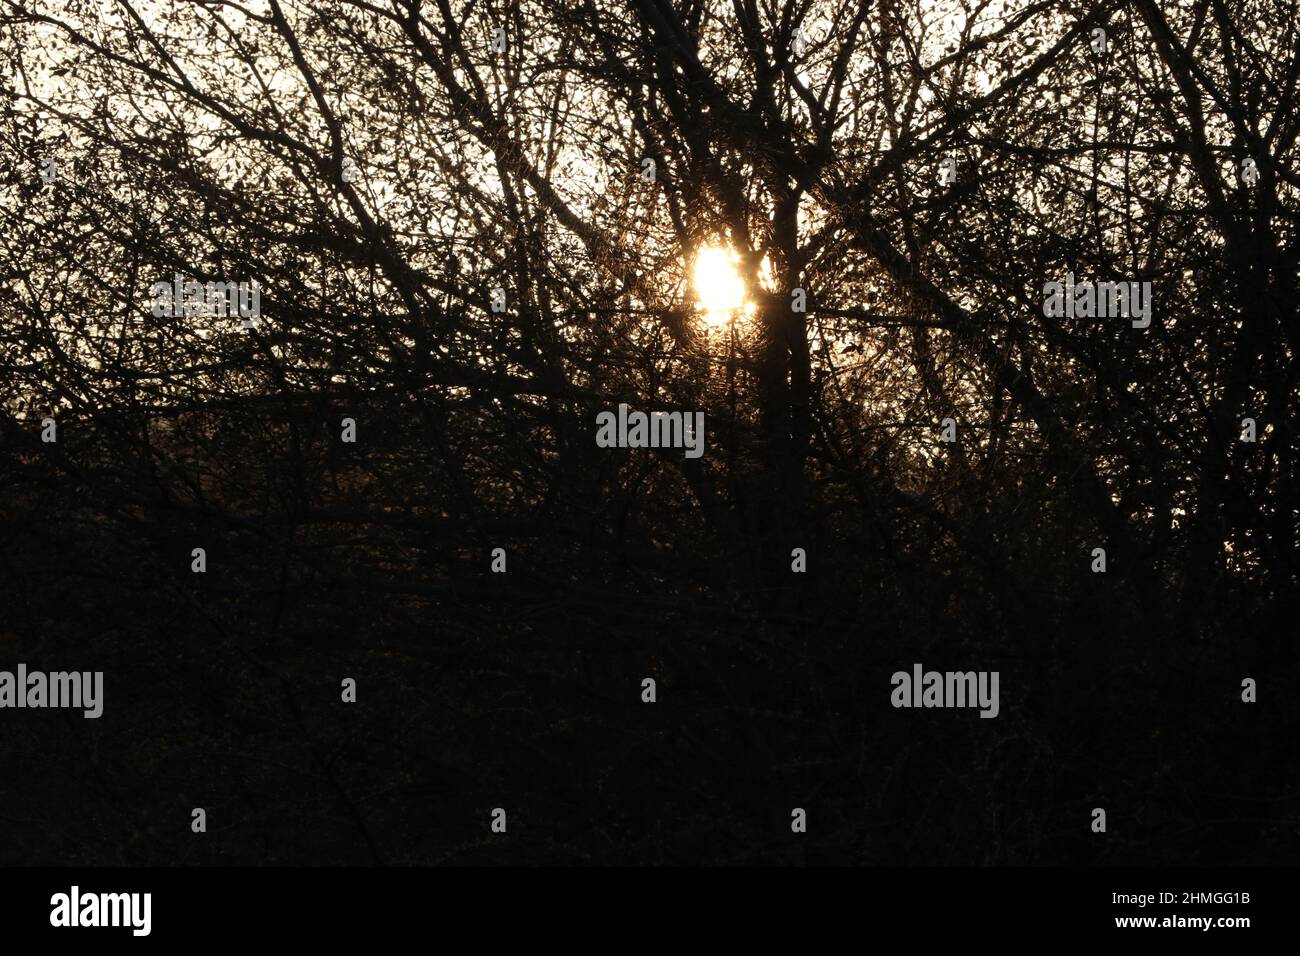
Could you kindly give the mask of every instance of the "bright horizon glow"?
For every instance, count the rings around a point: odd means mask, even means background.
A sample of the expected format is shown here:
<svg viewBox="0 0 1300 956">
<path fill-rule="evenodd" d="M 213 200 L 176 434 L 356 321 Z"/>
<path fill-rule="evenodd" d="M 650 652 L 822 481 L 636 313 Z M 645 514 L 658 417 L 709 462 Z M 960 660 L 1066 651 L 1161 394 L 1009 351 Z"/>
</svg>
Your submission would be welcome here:
<svg viewBox="0 0 1300 956">
<path fill-rule="evenodd" d="M 712 325 L 725 323 L 737 309 L 745 305 L 745 286 L 738 270 L 738 258 L 734 252 L 718 247 L 705 247 L 699 251 L 694 266 L 693 283 L 697 298 L 697 306 L 705 311 L 705 321 Z"/>
</svg>

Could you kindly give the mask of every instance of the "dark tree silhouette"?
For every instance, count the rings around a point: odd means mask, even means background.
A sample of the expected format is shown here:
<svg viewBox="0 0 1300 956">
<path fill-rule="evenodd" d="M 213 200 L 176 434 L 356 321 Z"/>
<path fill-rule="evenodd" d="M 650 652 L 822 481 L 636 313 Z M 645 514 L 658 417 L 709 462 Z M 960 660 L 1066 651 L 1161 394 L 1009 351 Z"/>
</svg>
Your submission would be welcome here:
<svg viewBox="0 0 1300 956">
<path fill-rule="evenodd" d="M 1296 840 L 1296 308 L 1300 46 L 1293 3 L 774 0 L 173 2 L 0 1 L 0 401 L 0 664 L 105 671 L 105 717 L 0 710 L 0 862 L 473 862 L 1260 863 L 1294 859 Z M 1001 671 L 1002 714 L 891 709 L 890 674 L 913 664 Z M 707 450 L 598 448 L 595 415 L 618 407 L 704 412 Z M 1151 322 L 1046 315 L 1044 283 L 1150 282 Z M 158 312 L 155 283 L 256 283 L 261 318 Z M 749 304 L 722 320 L 702 308 L 695 259 L 707 247 L 733 253 Z M 488 813 L 510 809 L 510 834 L 489 840 Z M 1089 832 L 1092 807 L 1107 807 L 1112 833 Z M 809 807 L 809 833 L 789 832 L 793 806 Z M 187 826 L 200 805 L 211 821 L 201 840 Z M 1260 681 L 1259 703 L 1241 702 L 1243 678 Z M 357 679 L 358 703 L 340 702 L 342 678 Z M 640 702 L 642 678 L 658 681 L 658 702 Z"/>
</svg>

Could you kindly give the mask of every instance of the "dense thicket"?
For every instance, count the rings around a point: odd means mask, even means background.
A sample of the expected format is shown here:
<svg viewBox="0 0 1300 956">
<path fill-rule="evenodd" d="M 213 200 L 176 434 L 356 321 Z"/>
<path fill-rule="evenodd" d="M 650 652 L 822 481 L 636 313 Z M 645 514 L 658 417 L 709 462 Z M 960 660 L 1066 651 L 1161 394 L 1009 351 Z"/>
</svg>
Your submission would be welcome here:
<svg viewBox="0 0 1300 956">
<path fill-rule="evenodd" d="M 85 2 L 0 2 L 0 528 L 0 665 L 105 671 L 106 714 L 0 711 L 0 862 L 1285 862 L 1298 852 L 1295 631 L 1297 555 L 1297 7 L 1283 0 L 971 3 L 818 0 Z M 1001 715 L 891 709 L 889 675 L 918 662 L 941 669 L 1001 671 Z M 618 405 L 705 412 L 707 452 L 597 448 L 595 413 Z M 1044 282 L 1082 279 L 1152 283 L 1152 322 L 1044 316 Z M 262 320 L 153 315 L 151 286 L 174 280 L 258 282 Z M 691 267 L 703 247 L 734 250 L 752 305 L 721 324 L 698 308 Z M 507 835 L 487 831 L 491 807 L 510 811 Z M 808 808 L 809 833 L 790 833 L 790 808 Z M 1089 832 L 1091 808 L 1108 809 L 1108 834 Z M 211 830 L 190 833 L 190 808 L 202 806 Z M 1259 703 L 1240 702 L 1244 677 L 1259 681 Z M 644 676 L 658 680 L 658 703 L 639 701 Z M 340 702 L 342 678 L 358 680 L 358 703 Z M 791 573 L 791 549 L 806 549 L 807 573 Z M 490 572 L 492 548 L 507 552 L 507 573 Z"/>
</svg>

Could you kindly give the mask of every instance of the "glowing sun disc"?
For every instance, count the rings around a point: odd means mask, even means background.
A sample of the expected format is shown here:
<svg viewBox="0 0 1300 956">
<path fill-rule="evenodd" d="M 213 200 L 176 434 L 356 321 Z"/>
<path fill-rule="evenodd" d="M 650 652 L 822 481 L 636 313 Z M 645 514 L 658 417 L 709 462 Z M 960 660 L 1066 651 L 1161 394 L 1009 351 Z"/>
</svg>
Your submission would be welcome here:
<svg viewBox="0 0 1300 956">
<path fill-rule="evenodd" d="M 745 286 L 737 268 L 737 256 L 727 250 L 715 247 L 706 247 L 698 253 L 694 266 L 693 281 L 698 307 L 705 310 L 708 322 L 722 322 L 745 304 Z"/>
</svg>

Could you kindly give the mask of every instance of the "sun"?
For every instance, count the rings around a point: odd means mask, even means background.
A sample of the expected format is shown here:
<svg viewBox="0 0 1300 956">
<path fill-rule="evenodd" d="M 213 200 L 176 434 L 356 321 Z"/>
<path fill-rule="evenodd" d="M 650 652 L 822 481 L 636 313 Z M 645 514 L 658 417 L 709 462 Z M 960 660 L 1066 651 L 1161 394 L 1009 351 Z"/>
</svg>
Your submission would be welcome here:
<svg viewBox="0 0 1300 956">
<path fill-rule="evenodd" d="M 697 306 L 705 312 L 706 321 L 710 324 L 720 324 L 725 322 L 739 309 L 745 306 L 745 285 L 738 270 L 738 256 L 729 250 L 717 247 L 705 247 L 699 251 L 694 265 L 693 285 L 697 299 Z"/>
</svg>

